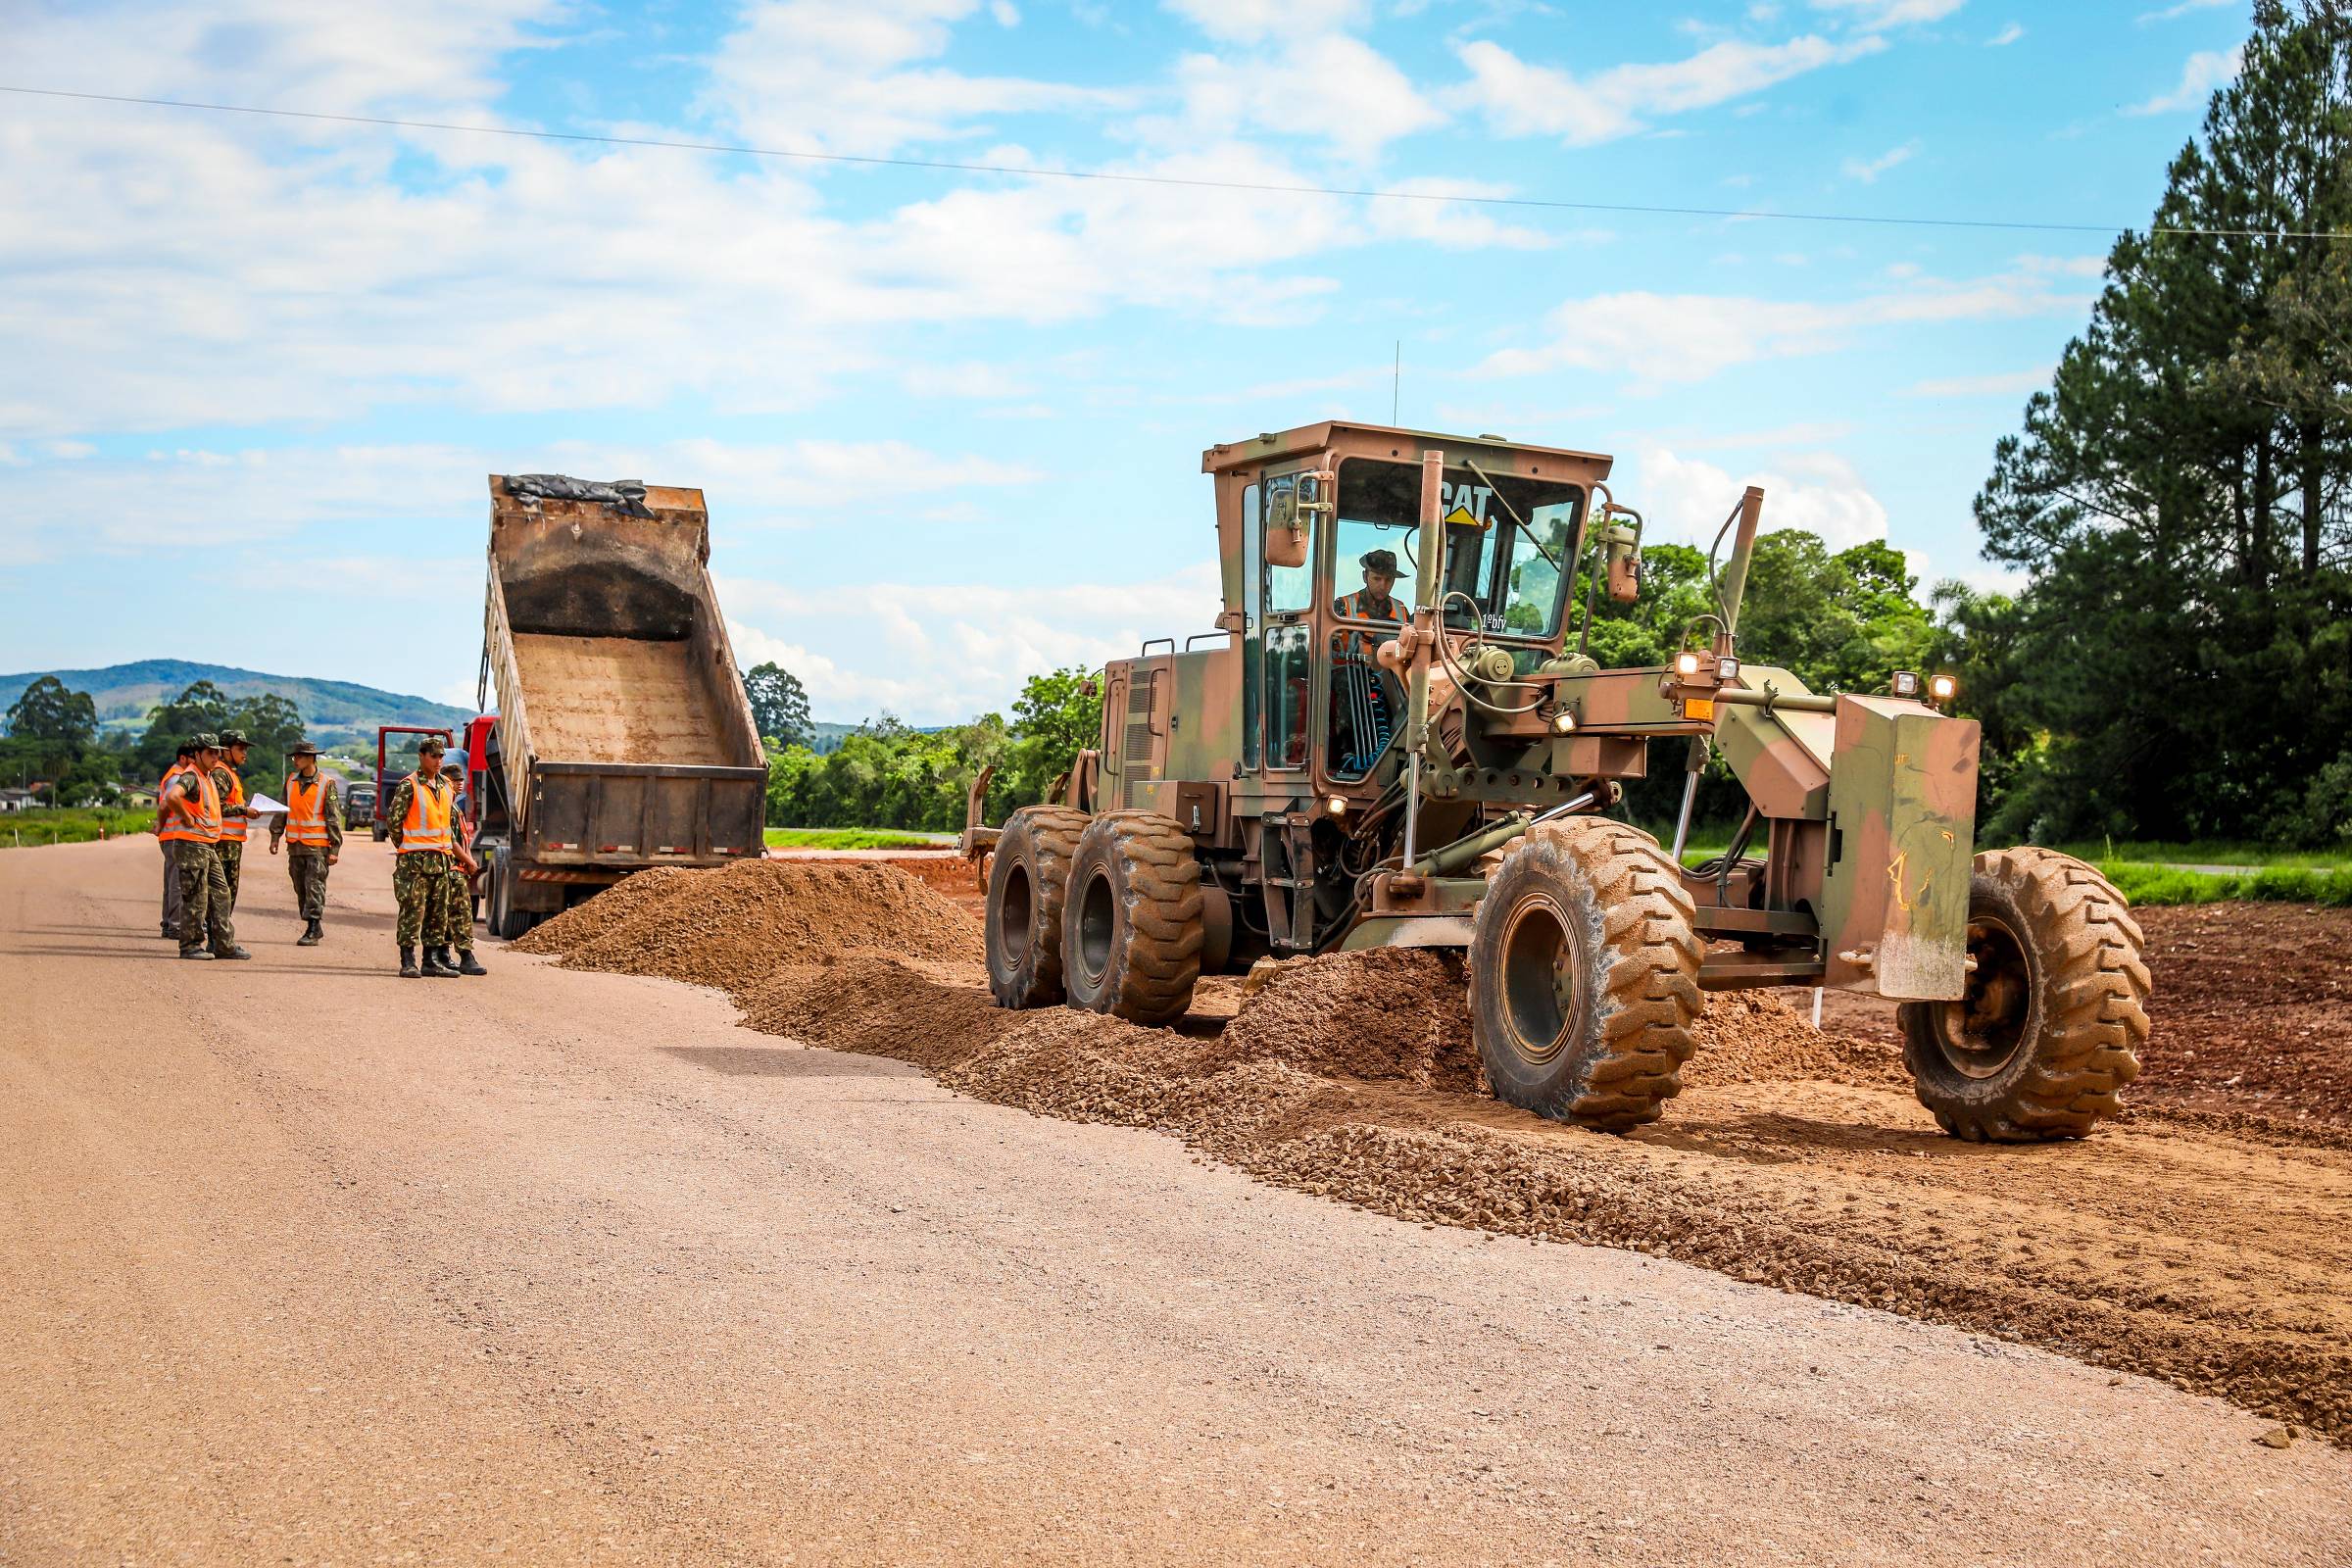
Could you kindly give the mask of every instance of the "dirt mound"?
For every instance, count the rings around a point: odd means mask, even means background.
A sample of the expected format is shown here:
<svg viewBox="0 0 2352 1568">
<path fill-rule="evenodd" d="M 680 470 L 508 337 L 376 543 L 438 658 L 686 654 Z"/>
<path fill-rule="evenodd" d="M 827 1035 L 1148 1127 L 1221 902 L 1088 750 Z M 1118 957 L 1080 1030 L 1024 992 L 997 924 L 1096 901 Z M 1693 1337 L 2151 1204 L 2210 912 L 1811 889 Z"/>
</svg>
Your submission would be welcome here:
<svg viewBox="0 0 2352 1568">
<path fill-rule="evenodd" d="M 1765 1081 L 1813 1080 L 1847 1084 L 1908 1088 L 1909 1080 L 1896 1050 L 1884 1043 L 1828 1034 L 1814 1029 L 1797 1009 L 1778 996 L 1761 990 L 1711 993 L 1705 1009 L 1691 1031 L 1697 1050 L 1680 1074 L 1686 1088 Z"/>
<path fill-rule="evenodd" d="M 1364 1079 L 1397 1079 L 1460 1093 L 1480 1093 L 1484 1081 L 1471 1032 L 1462 960 L 1454 954 L 1423 949 L 1376 949 L 1327 955 L 1284 966 L 1245 1003 L 1216 1045 L 1204 1052 L 1197 1066 L 1208 1069 L 1254 1060 L 1278 1061 L 1323 1076 Z"/>
<path fill-rule="evenodd" d="M 1659 1125 L 1617 1138 L 1543 1122 L 1480 1095 L 1457 958 L 1420 951 L 1341 955 L 1287 966 L 1215 1033 L 1226 990 L 1178 1029 L 1148 1029 L 1068 1008 L 996 1009 L 977 964 L 977 923 L 889 866 L 785 863 L 703 873 L 649 873 L 542 929 L 568 962 L 699 979 L 735 994 L 751 1027 L 814 1045 L 908 1060 L 959 1092 L 1046 1115 L 1161 1129 L 1254 1175 L 1412 1221 L 1652 1251 L 1772 1286 L 1961 1325 L 2216 1394 L 2352 1444 L 2352 1154 L 2317 1143 L 2254 1142 L 2176 1122 L 2115 1125 L 2082 1143 L 1988 1151 L 1942 1137 L 1914 1100 L 1888 1042 L 1821 1035 L 1777 995 L 1738 992 L 1711 996 L 1683 1094 Z"/>
<path fill-rule="evenodd" d="M 979 927 L 972 917 L 914 878 L 892 867 L 761 860 L 707 871 L 655 870 L 639 873 L 525 936 L 525 951 L 561 954 L 564 967 L 658 975 L 716 987 L 738 996 L 753 992 L 779 967 L 806 965 L 846 951 L 870 948 L 931 958 L 972 958 L 979 955 Z"/>
</svg>

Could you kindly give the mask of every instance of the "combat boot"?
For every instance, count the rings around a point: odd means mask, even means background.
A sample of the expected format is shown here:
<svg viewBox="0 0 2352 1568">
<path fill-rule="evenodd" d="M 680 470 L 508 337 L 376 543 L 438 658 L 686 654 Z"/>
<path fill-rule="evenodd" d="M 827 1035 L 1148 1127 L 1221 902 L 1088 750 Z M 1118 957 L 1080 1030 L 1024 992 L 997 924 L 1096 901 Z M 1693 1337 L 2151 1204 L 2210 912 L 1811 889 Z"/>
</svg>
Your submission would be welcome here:
<svg viewBox="0 0 2352 1568">
<path fill-rule="evenodd" d="M 245 960 L 251 958 L 251 954 L 240 946 L 232 946 L 224 950 L 214 950 L 214 957 L 226 960 Z"/>
<path fill-rule="evenodd" d="M 457 951 L 459 961 L 456 972 L 463 976 L 476 976 L 485 975 L 488 971 L 477 960 L 472 950 L 468 948 Z"/>
<path fill-rule="evenodd" d="M 457 970 L 441 957 L 439 949 L 428 947 L 422 950 L 420 969 L 424 977 L 455 977 Z"/>
<path fill-rule="evenodd" d="M 416 950 L 412 947 L 403 947 L 399 949 L 401 961 L 400 974 L 402 978 L 418 978 L 420 973 L 416 960 Z"/>
<path fill-rule="evenodd" d="M 298 946 L 313 946 L 318 944 L 323 937 L 320 922 L 317 919 L 307 920 L 304 934 L 296 940 Z"/>
<path fill-rule="evenodd" d="M 200 944 L 191 945 L 182 943 L 178 956 L 181 959 L 202 960 L 211 960 L 215 956 Z"/>
</svg>

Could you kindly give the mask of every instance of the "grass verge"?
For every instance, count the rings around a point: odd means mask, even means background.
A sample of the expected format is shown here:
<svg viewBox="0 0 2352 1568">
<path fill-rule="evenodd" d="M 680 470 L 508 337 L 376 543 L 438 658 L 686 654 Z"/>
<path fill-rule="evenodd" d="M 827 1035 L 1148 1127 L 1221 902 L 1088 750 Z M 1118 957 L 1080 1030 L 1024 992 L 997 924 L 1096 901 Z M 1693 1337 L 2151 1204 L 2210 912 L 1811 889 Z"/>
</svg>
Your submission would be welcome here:
<svg viewBox="0 0 2352 1568">
<path fill-rule="evenodd" d="M 84 842 L 145 832 L 153 826 L 153 808 L 37 808 L 0 816 L 0 848 L 32 847 Z"/>
<path fill-rule="evenodd" d="M 954 835 L 928 835 L 897 831 L 857 828 L 770 828 L 765 829 L 765 844 L 771 848 L 849 850 L 936 850 L 955 844 Z"/>
</svg>

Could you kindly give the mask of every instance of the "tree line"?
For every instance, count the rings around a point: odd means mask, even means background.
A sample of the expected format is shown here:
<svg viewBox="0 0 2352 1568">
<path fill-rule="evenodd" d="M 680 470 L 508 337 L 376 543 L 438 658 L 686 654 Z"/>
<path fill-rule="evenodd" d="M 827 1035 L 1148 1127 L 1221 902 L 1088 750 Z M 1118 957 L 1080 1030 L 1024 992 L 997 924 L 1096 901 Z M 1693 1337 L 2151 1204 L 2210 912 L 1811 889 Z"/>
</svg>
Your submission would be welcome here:
<svg viewBox="0 0 2352 1568">
<path fill-rule="evenodd" d="M 304 738 L 304 723 L 296 703 L 274 693 L 232 699 L 208 680 L 198 680 L 169 701 L 150 710 L 144 731 L 108 736 L 101 731 L 92 696 L 71 689 L 55 676 L 45 675 L 31 682 L 5 713 L 5 735 L 0 735 L 0 784 L 39 785 L 48 806 L 119 805 L 127 789 L 153 786 L 172 762 L 179 743 L 196 734 L 235 728 L 253 743 L 243 772 L 250 786 L 283 777 L 287 749 Z"/>
</svg>

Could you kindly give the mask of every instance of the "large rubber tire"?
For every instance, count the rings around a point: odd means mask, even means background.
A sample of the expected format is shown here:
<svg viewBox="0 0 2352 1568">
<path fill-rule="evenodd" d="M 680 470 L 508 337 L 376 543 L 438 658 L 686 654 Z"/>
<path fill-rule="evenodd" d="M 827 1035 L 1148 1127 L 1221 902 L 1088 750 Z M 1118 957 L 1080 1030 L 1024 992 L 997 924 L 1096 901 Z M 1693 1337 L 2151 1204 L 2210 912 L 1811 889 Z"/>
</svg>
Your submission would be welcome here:
<svg viewBox="0 0 2352 1568">
<path fill-rule="evenodd" d="M 2082 1137 L 2122 1109 L 2120 1092 L 2139 1074 L 2138 1051 L 2147 1039 L 2150 980 L 2142 956 L 2143 936 L 2119 891 L 2086 862 L 2044 849 L 2023 848 L 1982 853 L 1975 858 L 1970 894 L 1969 951 L 1979 963 L 1958 1003 L 1905 1003 L 1897 1011 L 1918 1098 L 1948 1133 L 1968 1141 L 2017 1143 Z"/>
<path fill-rule="evenodd" d="M 1204 933 L 1200 870 L 1191 836 L 1174 820 L 1146 811 L 1116 811 L 1096 817 L 1078 844 L 1063 917 L 1062 951 L 1067 1004 L 1152 1026 L 1174 1022 L 1188 1011 L 1200 972 Z"/>
<path fill-rule="evenodd" d="M 504 848 L 493 850 L 486 874 L 488 883 L 487 921 L 491 933 L 503 941 L 515 940 L 529 931 L 535 922 L 532 912 L 513 907 L 514 870 L 511 857 Z"/>
<path fill-rule="evenodd" d="M 1543 1115 L 1604 1131 L 1624 1131 L 1654 1120 L 1681 1088 L 1679 1069 L 1694 1049 L 1690 1028 L 1704 1006 L 1696 981 L 1704 950 L 1693 929 L 1693 906 L 1667 855 L 1649 834 L 1604 818 L 1575 817 L 1534 828 L 1504 858 L 1478 906 L 1468 958 L 1473 1035 L 1496 1098 Z"/>
<path fill-rule="evenodd" d="M 1038 806 L 1016 810 L 1005 822 L 993 856 L 986 902 L 985 944 L 991 991 L 999 1006 L 1017 1009 L 1048 1005 L 1063 1001 L 1063 903 L 1073 858 L 1089 818 L 1087 813 L 1063 807 Z"/>
</svg>

